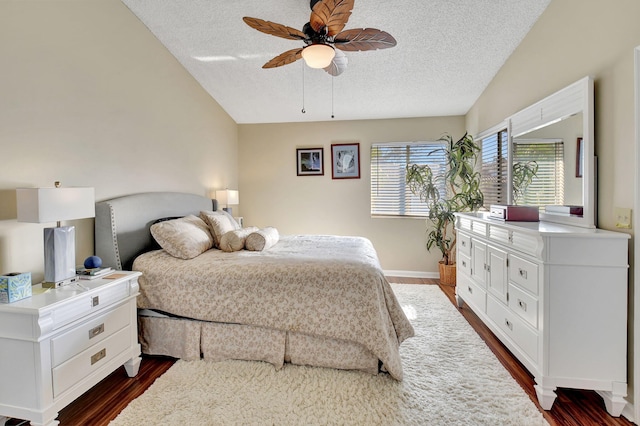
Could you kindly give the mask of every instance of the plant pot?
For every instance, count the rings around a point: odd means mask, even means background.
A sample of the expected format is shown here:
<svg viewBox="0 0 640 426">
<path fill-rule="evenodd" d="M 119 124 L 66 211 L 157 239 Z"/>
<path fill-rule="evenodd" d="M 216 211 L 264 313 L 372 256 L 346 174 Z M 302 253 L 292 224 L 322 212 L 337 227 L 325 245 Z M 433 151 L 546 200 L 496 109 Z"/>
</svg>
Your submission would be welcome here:
<svg viewBox="0 0 640 426">
<path fill-rule="evenodd" d="M 440 284 L 448 286 L 456 286 L 456 264 L 450 265 L 446 265 L 443 261 L 439 261 L 439 266 Z"/>
</svg>

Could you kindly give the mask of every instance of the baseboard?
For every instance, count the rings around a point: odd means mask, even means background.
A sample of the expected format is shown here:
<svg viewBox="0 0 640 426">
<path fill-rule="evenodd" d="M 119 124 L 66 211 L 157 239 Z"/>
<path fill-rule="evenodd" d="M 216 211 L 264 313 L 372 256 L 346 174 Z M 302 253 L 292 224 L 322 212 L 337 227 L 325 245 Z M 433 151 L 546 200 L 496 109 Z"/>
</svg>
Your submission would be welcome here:
<svg viewBox="0 0 640 426">
<path fill-rule="evenodd" d="M 627 402 L 627 403 L 623 410 L 621 415 L 631 422 L 635 424 L 639 424 L 635 421 L 635 409 L 633 404 L 629 402 Z"/>
<path fill-rule="evenodd" d="M 439 279 L 439 272 L 434 272 L 412 271 L 390 270 L 383 270 L 384 274 L 387 276 L 403 277 L 412 278 L 420 278 Z"/>
</svg>

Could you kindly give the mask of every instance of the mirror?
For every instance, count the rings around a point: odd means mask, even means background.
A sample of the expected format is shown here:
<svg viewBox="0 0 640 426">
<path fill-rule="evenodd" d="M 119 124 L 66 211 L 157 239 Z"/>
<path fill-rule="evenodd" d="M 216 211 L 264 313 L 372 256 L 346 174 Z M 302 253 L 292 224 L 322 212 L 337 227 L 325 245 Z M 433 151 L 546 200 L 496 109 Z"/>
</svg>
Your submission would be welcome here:
<svg viewBox="0 0 640 426">
<path fill-rule="evenodd" d="M 509 204 L 534 205 L 541 206 L 540 217 L 542 221 L 561 223 L 590 228 L 595 228 L 595 164 L 593 138 L 593 80 L 587 77 L 515 114 L 508 119 L 511 128 L 510 163 L 511 198 Z M 519 174 L 522 165 L 531 165 L 538 170 L 533 181 L 524 191 L 520 191 L 517 182 L 522 180 Z"/>
</svg>

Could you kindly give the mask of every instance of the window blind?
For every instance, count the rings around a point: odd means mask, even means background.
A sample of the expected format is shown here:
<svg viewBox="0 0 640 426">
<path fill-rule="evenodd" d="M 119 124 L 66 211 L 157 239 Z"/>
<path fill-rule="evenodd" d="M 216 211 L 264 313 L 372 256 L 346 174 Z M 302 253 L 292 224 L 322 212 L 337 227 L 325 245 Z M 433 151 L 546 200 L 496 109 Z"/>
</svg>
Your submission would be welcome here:
<svg viewBox="0 0 640 426">
<path fill-rule="evenodd" d="M 493 204 L 507 204 L 508 200 L 508 143 L 507 130 L 505 129 L 481 139 L 482 162 L 481 169 L 481 187 L 484 197 L 484 207 L 488 209 Z"/>
<path fill-rule="evenodd" d="M 393 143 L 373 144 L 371 150 L 371 216 L 428 216 L 428 210 L 425 203 L 416 196 L 412 194 L 405 182 L 406 167 L 411 164 L 428 165 L 433 168 L 434 173 L 438 173 L 447 166 L 444 150 L 445 142 L 405 142 L 403 143 Z M 445 193 L 444 181 L 439 189 L 441 193 Z"/>
<path fill-rule="evenodd" d="M 513 163 L 522 162 L 535 161 L 538 165 L 538 170 L 536 175 L 524 193 L 522 200 L 518 200 L 520 204 L 543 206 L 548 205 L 564 205 L 564 146 L 562 141 L 555 141 L 551 142 L 542 140 L 538 141 L 534 140 L 522 141 L 514 140 Z"/>
</svg>

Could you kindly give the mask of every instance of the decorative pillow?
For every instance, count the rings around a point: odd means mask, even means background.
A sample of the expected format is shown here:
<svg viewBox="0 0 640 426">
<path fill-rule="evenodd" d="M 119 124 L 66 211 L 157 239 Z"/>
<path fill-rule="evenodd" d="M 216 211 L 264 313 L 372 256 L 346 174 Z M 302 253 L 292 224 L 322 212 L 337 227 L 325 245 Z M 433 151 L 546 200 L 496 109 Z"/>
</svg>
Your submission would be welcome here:
<svg viewBox="0 0 640 426">
<path fill-rule="evenodd" d="M 270 248 L 276 244 L 279 240 L 279 234 L 276 228 L 272 227 L 266 227 L 248 235 L 245 242 L 245 248 L 248 250 L 257 251 L 261 251 L 266 250 Z"/>
<path fill-rule="evenodd" d="M 248 235 L 259 230 L 257 227 L 248 227 L 246 228 L 230 231 L 224 234 L 221 238 L 219 244 L 219 248 L 225 252 L 229 252 L 238 251 L 243 249 L 245 245 L 245 241 Z"/>
<path fill-rule="evenodd" d="M 172 256 L 183 259 L 191 259 L 210 249 L 213 245 L 213 238 L 206 223 L 201 219 L 193 215 L 189 215 L 182 218 L 164 221 L 153 224 L 150 228 L 151 234 L 159 245 Z"/>
<path fill-rule="evenodd" d="M 224 211 L 201 211 L 200 216 L 208 225 L 213 238 L 213 246 L 219 248 L 220 240 L 223 235 L 230 231 L 241 229 L 240 227 L 233 217 L 228 213 Z"/>
</svg>

